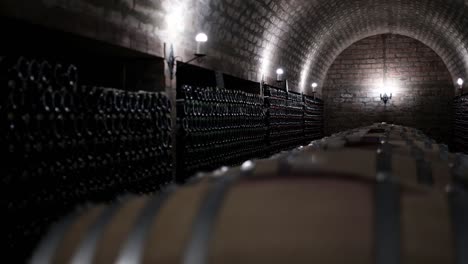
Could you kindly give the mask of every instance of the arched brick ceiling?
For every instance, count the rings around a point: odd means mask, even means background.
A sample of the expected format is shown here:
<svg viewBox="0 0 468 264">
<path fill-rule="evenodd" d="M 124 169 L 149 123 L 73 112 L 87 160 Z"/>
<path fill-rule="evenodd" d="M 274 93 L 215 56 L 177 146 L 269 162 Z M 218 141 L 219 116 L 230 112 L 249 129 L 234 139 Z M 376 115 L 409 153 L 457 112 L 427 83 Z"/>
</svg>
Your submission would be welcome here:
<svg viewBox="0 0 468 264">
<path fill-rule="evenodd" d="M 0 14 L 59 29 L 163 57 L 163 44 L 175 44 L 177 55 L 185 61 L 191 58 L 196 47 L 193 37 L 202 30 L 208 34 L 209 40 L 206 47 L 208 56 L 200 64 L 205 67 L 259 82 L 263 73 L 268 77 L 274 77 L 276 67 L 283 67 L 293 89 L 307 91 L 311 82 L 322 83 L 328 69 L 338 55 L 347 47 L 359 40 L 376 34 L 393 33 L 415 38 L 430 47 L 443 59 L 455 80 L 458 76 L 468 79 L 468 0 L 112 0 L 42 0 L 38 1 L 18 0 L 1 0 L 0 5 Z"/>
<path fill-rule="evenodd" d="M 277 64 L 297 65 L 301 68 L 295 68 L 292 78 L 299 80 L 299 89 L 314 81 L 322 83 L 328 69 L 338 55 L 347 47 L 359 40 L 374 35 L 386 33 L 393 33 L 407 36 L 417 39 L 431 48 L 443 59 L 454 79 L 460 76 L 468 76 L 468 9 L 462 1 L 426 0 L 413 0 L 409 1 L 395 0 L 356 0 L 350 1 L 334 0 L 302 1 L 296 0 L 294 8 L 296 9 L 288 19 L 287 34 L 282 43 L 278 43 L 278 48 L 283 51 L 278 53 Z M 292 46 L 294 42 L 299 43 L 301 52 L 297 50 L 297 46 Z M 291 53 L 301 53 L 301 56 L 292 56 Z"/>
</svg>

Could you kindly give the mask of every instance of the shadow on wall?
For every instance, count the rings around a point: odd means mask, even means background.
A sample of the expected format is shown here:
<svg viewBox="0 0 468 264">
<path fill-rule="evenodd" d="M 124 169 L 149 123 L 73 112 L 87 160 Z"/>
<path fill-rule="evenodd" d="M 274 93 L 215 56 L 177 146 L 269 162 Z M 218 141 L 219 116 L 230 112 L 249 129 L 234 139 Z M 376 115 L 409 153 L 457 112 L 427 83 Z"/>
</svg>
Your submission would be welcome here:
<svg viewBox="0 0 468 264">
<path fill-rule="evenodd" d="M 360 41 L 352 45 L 339 56 L 329 70 L 325 83 L 323 95 L 325 103 L 325 134 L 331 134 L 344 130 L 367 125 L 377 122 L 385 122 L 414 127 L 420 129 L 425 133 L 439 142 L 448 142 L 451 128 L 451 103 L 454 96 L 454 90 L 451 77 L 446 67 L 438 55 L 422 43 L 407 37 L 387 34 L 371 37 Z M 385 105 L 380 98 L 380 94 L 385 92 L 392 93 L 392 99 Z"/>
</svg>

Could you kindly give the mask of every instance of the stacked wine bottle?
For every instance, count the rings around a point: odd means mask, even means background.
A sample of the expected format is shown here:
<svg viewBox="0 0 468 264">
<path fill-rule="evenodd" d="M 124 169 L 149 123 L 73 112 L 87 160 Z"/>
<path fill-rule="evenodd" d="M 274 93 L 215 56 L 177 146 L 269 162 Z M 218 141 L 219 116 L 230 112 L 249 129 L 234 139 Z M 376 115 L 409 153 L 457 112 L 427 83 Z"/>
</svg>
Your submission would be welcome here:
<svg viewBox="0 0 468 264">
<path fill-rule="evenodd" d="M 172 181 L 171 124 L 170 114 L 171 108 L 170 100 L 163 94 L 146 92 L 126 92 L 114 89 L 82 86 L 78 85 L 78 71 L 75 66 L 21 58 L 4 58 L 0 60 L 1 101 L 0 108 L 2 168 L 2 202 L 12 226 L 8 235 L 10 239 L 31 235 L 40 232 L 40 228 L 56 216 L 85 201 L 103 201 L 112 199 L 124 193 L 149 193 Z"/>
<path fill-rule="evenodd" d="M 304 144 L 304 128 L 304 102 L 303 95 L 297 92 L 289 91 L 288 94 L 288 114 L 290 122 L 290 126 L 288 127 L 290 132 L 289 135 L 290 139 L 287 144 L 295 148 L 298 145 Z"/>
<path fill-rule="evenodd" d="M 183 86 L 178 93 L 178 115 L 179 131 L 177 160 L 178 166 L 178 174 L 182 179 L 199 171 L 208 171 L 221 166 L 235 165 L 251 158 L 263 156 L 265 151 L 265 138 L 266 132 L 263 99 L 258 95 L 246 93 L 241 91 L 216 88 Z"/>
<path fill-rule="evenodd" d="M 267 142 L 270 154 L 276 153 L 293 148 L 303 143 L 304 139 L 303 114 L 303 106 L 302 95 L 289 92 L 280 88 L 269 86 L 265 86 L 265 100 L 268 111 L 267 117 L 268 129 L 268 142 Z"/>
<path fill-rule="evenodd" d="M 324 124 L 323 116 L 324 108 L 322 100 L 310 96 L 304 95 L 304 135 L 306 142 L 309 141 L 309 142 L 323 137 L 323 122 Z"/>
<path fill-rule="evenodd" d="M 453 148 L 455 151 L 459 151 L 468 154 L 468 94 L 464 94 L 455 98 L 454 103 L 454 127 Z"/>
</svg>

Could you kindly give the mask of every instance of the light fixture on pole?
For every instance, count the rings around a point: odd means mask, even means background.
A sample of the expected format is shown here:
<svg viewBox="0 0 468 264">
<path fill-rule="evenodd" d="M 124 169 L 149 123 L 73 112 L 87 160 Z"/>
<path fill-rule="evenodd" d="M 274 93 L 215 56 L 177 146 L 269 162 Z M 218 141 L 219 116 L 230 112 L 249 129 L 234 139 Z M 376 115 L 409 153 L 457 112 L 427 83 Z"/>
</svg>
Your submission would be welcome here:
<svg viewBox="0 0 468 264">
<path fill-rule="evenodd" d="M 457 83 L 459 86 L 460 94 L 464 93 L 463 92 L 463 88 L 464 80 L 462 78 L 458 78 Z"/>
<path fill-rule="evenodd" d="M 316 89 L 318 86 L 318 84 L 314 82 L 314 84 L 313 82 L 311 86 L 312 88 L 312 92 L 314 99 L 316 94 Z"/>
<path fill-rule="evenodd" d="M 208 36 L 204 33 L 199 33 L 195 36 L 195 40 L 197 43 L 197 48 L 195 53 L 194 54 L 195 57 L 185 62 L 181 62 L 183 65 L 178 68 L 180 68 L 189 63 L 196 60 L 204 57 L 207 56 L 203 51 L 203 46 L 208 40 Z M 170 72 L 171 79 L 173 79 L 175 68 L 174 70 L 176 63 L 176 58 L 177 58 L 174 54 L 174 50 L 172 45 L 171 44 L 170 52 L 167 58 L 168 67 Z"/>
<path fill-rule="evenodd" d="M 284 70 L 282 68 L 278 68 L 276 71 L 277 77 L 277 81 L 280 82 L 282 81 L 282 75 L 284 74 Z"/>
<path fill-rule="evenodd" d="M 197 49 L 195 55 L 199 57 L 201 56 L 205 56 L 205 55 L 202 51 L 202 45 L 208 41 L 208 36 L 204 33 L 200 33 L 196 35 L 195 39 L 197 43 Z"/>
</svg>

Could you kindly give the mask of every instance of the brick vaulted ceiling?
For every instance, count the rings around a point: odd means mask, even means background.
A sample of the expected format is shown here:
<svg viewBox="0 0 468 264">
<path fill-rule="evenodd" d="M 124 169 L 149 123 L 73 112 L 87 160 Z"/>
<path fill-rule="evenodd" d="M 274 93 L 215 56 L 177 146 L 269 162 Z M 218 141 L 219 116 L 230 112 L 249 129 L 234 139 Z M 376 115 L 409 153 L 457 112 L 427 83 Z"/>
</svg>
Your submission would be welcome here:
<svg viewBox="0 0 468 264">
<path fill-rule="evenodd" d="M 0 4 L 0 14 L 22 19 L 72 32 L 161 56 L 163 43 L 171 43 L 170 34 L 178 33 L 176 52 L 184 59 L 189 59 L 195 47 L 193 35 L 202 30 L 209 35 L 208 54 L 204 66 L 256 81 L 260 81 L 262 73 L 273 78 L 276 67 L 283 67 L 294 90 L 307 89 L 312 81 L 323 83 L 328 69 L 339 54 L 356 41 L 377 34 L 392 33 L 411 37 L 420 41 L 434 50 L 444 61 L 454 80 L 459 77 L 468 78 L 468 0 L 40 0 L 36 1 L 20 0 L 2 0 Z M 181 24 L 184 29 L 177 32 L 175 24 Z"/>
<path fill-rule="evenodd" d="M 386 33 L 393 33 L 412 37 L 422 42 L 434 50 L 443 60 L 454 78 L 468 75 L 468 9 L 462 1 L 434 0 L 346 0 L 325 0 L 319 1 L 298 0 L 294 1 L 287 1 L 286 10 L 295 10 L 291 12 L 286 11 L 287 16 L 284 23 L 279 23 L 286 28 L 286 34 L 278 43 L 278 48 L 284 52 L 279 52 L 277 60 L 288 65 L 296 65 L 300 67 L 295 69 L 300 89 L 314 80 L 322 83 L 328 69 L 335 59 L 342 51 L 353 43 L 369 36 Z M 297 54 L 299 49 L 303 54 Z"/>
</svg>

